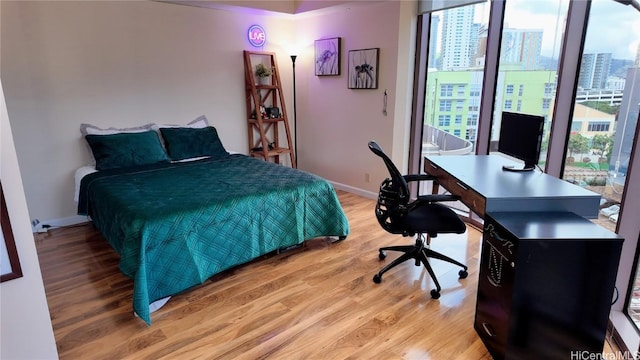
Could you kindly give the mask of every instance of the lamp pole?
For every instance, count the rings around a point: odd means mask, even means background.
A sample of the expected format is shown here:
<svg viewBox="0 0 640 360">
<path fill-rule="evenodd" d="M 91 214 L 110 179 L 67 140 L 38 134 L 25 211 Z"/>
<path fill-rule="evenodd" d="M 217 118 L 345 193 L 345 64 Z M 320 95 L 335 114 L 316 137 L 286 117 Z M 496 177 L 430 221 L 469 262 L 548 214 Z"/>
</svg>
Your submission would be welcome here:
<svg viewBox="0 0 640 360">
<path fill-rule="evenodd" d="M 292 64 L 293 70 L 293 103 L 294 125 L 294 142 L 295 146 L 294 151 L 294 155 L 296 163 L 296 169 L 297 167 L 298 160 L 297 145 L 297 125 L 296 102 L 296 80 L 295 63 L 297 56 L 298 55 L 291 55 Z"/>
</svg>

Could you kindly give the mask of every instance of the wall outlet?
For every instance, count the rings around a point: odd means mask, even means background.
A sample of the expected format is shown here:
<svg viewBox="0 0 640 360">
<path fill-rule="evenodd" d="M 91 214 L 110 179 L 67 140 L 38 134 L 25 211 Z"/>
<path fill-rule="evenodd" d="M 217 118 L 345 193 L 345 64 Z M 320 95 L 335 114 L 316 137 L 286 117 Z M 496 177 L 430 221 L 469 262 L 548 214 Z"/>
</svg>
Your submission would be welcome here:
<svg viewBox="0 0 640 360">
<path fill-rule="evenodd" d="M 364 179 L 366 183 L 370 183 L 370 173 L 365 173 L 365 177 Z"/>
</svg>

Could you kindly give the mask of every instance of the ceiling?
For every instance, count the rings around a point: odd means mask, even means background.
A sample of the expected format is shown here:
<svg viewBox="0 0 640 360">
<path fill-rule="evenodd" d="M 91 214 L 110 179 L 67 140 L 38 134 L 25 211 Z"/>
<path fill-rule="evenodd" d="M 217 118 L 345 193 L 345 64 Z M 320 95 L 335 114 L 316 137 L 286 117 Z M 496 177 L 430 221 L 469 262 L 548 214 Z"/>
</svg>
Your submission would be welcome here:
<svg viewBox="0 0 640 360">
<path fill-rule="evenodd" d="M 349 7 L 353 5 L 369 4 L 382 1 L 354 0 L 350 1 L 328 0 L 259 0 L 255 1 L 241 0 L 152 0 L 160 2 L 222 10 L 239 11 L 264 15 L 281 15 L 315 14 L 326 11 L 334 11 L 338 9 Z"/>
</svg>

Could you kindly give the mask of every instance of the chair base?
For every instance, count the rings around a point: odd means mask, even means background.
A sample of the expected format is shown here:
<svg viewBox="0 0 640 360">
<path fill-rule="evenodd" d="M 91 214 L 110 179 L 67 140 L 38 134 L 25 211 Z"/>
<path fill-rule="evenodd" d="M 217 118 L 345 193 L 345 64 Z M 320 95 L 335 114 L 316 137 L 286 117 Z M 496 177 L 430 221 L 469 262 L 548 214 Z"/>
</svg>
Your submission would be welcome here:
<svg viewBox="0 0 640 360">
<path fill-rule="evenodd" d="M 422 234 L 418 234 L 414 245 L 395 246 L 383 247 L 379 249 L 379 259 L 383 261 L 386 257 L 385 251 L 390 250 L 403 252 L 403 254 L 381 269 L 373 278 L 374 283 L 380 283 L 382 280 L 382 275 L 389 270 L 402 263 L 410 259 L 414 259 L 416 266 L 420 266 L 420 262 L 425 267 L 437 288 L 431 290 L 431 297 L 437 300 L 440 296 L 441 287 L 427 258 L 433 258 L 448 262 L 459 266 L 463 268 L 458 274 L 460 279 L 468 277 L 467 266 L 449 257 L 425 247 L 425 242 Z"/>
</svg>

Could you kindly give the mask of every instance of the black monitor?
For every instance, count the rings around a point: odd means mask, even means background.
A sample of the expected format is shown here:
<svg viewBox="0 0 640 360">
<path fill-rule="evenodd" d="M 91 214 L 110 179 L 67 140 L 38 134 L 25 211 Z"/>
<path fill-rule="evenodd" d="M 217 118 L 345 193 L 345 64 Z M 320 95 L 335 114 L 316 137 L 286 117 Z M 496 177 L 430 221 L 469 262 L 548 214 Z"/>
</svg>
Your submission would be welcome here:
<svg viewBox="0 0 640 360">
<path fill-rule="evenodd" d="M 504 154 L 511 156 L 524 162 L 524 168 L 516 168 L 512 166 L 503 166 L 503 170 L 516 171 L 533 171 L 538 163 L 540 155 L 543 132 L 544 116 L 526 114 L 510 112 L 503 112 L 502 117 L 498 147 L 498 151 Z"/>
</svg>

